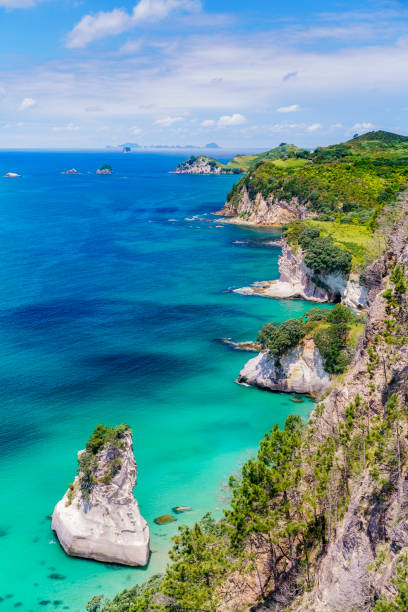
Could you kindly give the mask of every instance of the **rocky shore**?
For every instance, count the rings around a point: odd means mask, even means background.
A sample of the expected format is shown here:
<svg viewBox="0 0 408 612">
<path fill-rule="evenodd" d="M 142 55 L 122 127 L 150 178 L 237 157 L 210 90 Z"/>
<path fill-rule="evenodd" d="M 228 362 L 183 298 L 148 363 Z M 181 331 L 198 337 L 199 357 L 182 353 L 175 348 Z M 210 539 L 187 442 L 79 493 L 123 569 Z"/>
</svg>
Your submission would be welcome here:
<svg viewBox="0 0 408 612">
<path fill-rule="evenodd" d="M 296 347 L 291 349 L 282 357 L 278 359 L 266 351 L 249 360 L 239 374 L 237 382 L 257 387 L 265 390 L 292 393 L 305 394 L 313 396 L 320 394 L 326 389 L 330 382 L 330 375 L 324 370 L 323 361 L 319 351 L 315 345 L 313 339 L 309 338 L 304 340 Z"/>
<path fill-rule="evenodd" d="M 281 199 L 272 194 L 265 199 L 261 193 L 257 193 L 254 199 L 251 198 L 245 186 L 240 193 L 238 201 L 231 199 L 227 200 L 223 208 L 214 214 L 226 217 L 225 222 L 247 225 L 280 226 L 296 219 L 306 220 L 316 217 L 318 214 L 310 210 L 305 204 L 301 204 L 298 198 L 294 197 L 289 201 Z"/>
<path fill-rule="evenodd" d="M 79 467 L 78 475 L 55 507 L 52 517 L 52 528 L 57 534 L 60 544 L 68 555 L 93 559 L 100 561 L 133 566 L 146 566 L 150 555 L 149 537 L 149 529 L 146 522 L 140 513 L 138 505 L 133 493 L 136 482 L 137 469 L 132 448 L 132 435 L 129 428 L 122 432 L 117 427 L 118 436 L 111 435 L 97 452 L 88 444 L 86 449 L 78 453 Z"/>
<path fill-rule="evenodd" d="M 360 309 L 365 308 L 367 304 L 367 289 L 360 284 L 358 276 L 351 274 L 348 279 L 339 273 L 327 275 L 323 277 L 314 274 L 304 263 L 304 255 L 300 246 L 295 253 L 283 238 L 282 240 L 282 254 L 279 258 L 279 268 L 280 276 L 279 280 L 260 281 L 246 287 L 235 289 L 235 292 L 247 295 L 257 295 L 265 297 L 280 299 L 298 298 L 320 303 L 327 302 L 340 302 L 349 308 Z"/>
</svg>

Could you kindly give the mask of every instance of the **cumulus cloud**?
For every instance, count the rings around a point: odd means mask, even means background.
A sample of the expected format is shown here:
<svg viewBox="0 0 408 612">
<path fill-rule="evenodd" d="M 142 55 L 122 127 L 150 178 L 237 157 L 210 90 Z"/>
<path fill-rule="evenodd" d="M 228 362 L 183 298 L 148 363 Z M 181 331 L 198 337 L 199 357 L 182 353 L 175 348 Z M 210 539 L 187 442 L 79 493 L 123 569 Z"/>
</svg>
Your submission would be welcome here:
<svg viewBox="0 0 408 612">
<path fill-rule="evenodd" d="M 280 107 L 276 109 L 277 111 L 278 112 L 283 113 L 287 113 L 296 112 L 300 110 L 300 106 L 297 104 L 292 104 L 294 105 L 284 106 Z"/>
<path fill-rule="evenodd" d="M 211 127 L 215 125 L 215 121 L 210 119 L 200 122 L 202 123 L 199 124 L 203 127 Z"/>
<path fill-rule="evenodd" d="M 375 129 L 375 125 L 373 123 L 369 122 L 363 122 L 359 123 L 355 123 L 351 129 L 354 131 L 367 131 Z"/>
<path fill-rule="evenodd" d="M 138 134 L 142 133 L 142 129 L 136 126 L 132 126 L 130 129 L 131 133 L 134 135 L 140 135 Z"/>
<path fill-rule="evenodd" d="M 313 132 L 322 128 L 322 125 L 319 123 L 315 123 L 313 124 L 312 124 L 307 127 L 307 131 L 312 132 Z"/>
<path fill-rule="evenodd" d="M 199 11 L 201 7 L 199 0 L 141 0 L 134 7 L 132 13 L 128 13 L 122 9 L 114 9 L 108 12 L 101 11 L 93 15 L 85 15 L 75 26 L 68 36 L 67 47 L 72 48 L 81 48 L 93 41 L 108 36 L 116 35 L 131 29 L 139 23 L 153 21 L 159 21 L 165 19 L 172 12 L 178 10 L 186 12 L 190 12 Z"/>
<path fill-rule="evenodd" d="M 330 128 L 336 129 L 344 127 L 342 123 L 335 123 L 331 125 Z"/>
<path fill-rule="evenodd" d="M 220 127 L 225 127 L 241 125 L 245 123 L 247 121 L 245 116 L 241 114 L 237 113 L 235 113 L 231 115 L 224 115 L 219 118 L 217 122 L 217 126 Z"/>
<path fill-rule="evenodd" d="M 36 104 L 36 100 L 30 97 L 25 97 L 22 101 L 18 108 L 19 113 L 34 107 Z"/>
<path fill-rule="evenodd" d="M 178 122 L 180 122 L 184 120 L 184 118 L 179 116 L 177 117 L 173 117 L 167 116 L 169 117 L 164 117 L 156 120 L 153 124 L 163 127 L 168 127 Z"/>
<path fill-rule="evenodd" d="M 51 129 L 55 132 L 75 132 L 80 130 L 80 127 L 72 123 L 68 123 L 68 124 L 61 126 L 55 126 Z"/>
</svg>

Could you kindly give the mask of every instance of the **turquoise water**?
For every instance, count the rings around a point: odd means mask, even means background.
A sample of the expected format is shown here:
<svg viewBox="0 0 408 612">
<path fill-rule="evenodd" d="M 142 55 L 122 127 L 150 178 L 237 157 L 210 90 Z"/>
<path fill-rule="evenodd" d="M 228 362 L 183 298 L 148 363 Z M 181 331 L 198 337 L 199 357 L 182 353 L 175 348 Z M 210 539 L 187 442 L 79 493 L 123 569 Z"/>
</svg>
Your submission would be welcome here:
<svg viewBox="0 0 408 612">
<path fill-rule="evenodd" d="M 253 339 L 263 322 L 300 316 L 312 306 L 302 301 L 277 301 L 231 293 L 230 288 L 277 276 L 278 249 L 269 244 L 277 233 L 220 224 L 209 212 L 220 208 L 236 177 L 180 176 L 168 173 L 184 156 L 157 154 L 126 155 L 93 153 L 0 153 L 0 176 L 9 170 L 23 173 L 22 179 L 0 179 L 0 280 L 2 290 L 0 294 L 0 545 L 0 610 L 83 610 L 87 600 L 98 592 L 109 596 L 163 569 L 171 536 L 181 521 L 192 523 L 209 510 L 218 515 L 226 501 L 223 483 L 256 448 L 265 431 L 294 411 L 306 418 L 312 407 L 310 399 L 295 405 L 287 395 L 266 393 L 237 385 L 234 380 L 250 354 L 235 351 L 215 340 L 227 336 L 237 340 Z M 125 422 L 132 426 L 139 473 L 135 494 L 150 528 L 153 553 L 148 569 L 126 568 L 66 557 L 51 531 L 49 515 L 76 472 L 76 454 L 98 422 L 112 425 Z M 178 517 L 178 523 L 157 527 L 152 520 L 179 504 L 192 506 L 193 512 Z M 117 172 L 109 177 L 87 174 L 107 161 Z M 60 171 L 74 166 L 86 172 L 80 176 L 61 176 Z"/>
</svg>

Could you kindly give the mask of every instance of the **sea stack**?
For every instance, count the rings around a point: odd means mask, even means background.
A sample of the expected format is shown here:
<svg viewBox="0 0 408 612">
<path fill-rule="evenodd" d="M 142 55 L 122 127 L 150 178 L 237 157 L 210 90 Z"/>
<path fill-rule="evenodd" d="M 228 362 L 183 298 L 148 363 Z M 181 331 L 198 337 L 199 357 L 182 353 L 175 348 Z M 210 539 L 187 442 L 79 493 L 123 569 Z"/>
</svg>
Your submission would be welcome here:
<svg viewBox="0 0 408 612">
<path fill-rule="evenodd" d="M 6 178 L 16 178 L 21 177 L 21 175 L 17 173 L 13 172 L 8 172 L 3 176 Z"/>
<path fill-rule="evenodd" d="M 78 474 L 63 497 L 56 505 L 53 514 L 51 527 L 55 531 L 64 550 L 69 555 L 131 566 L 145 566 L 148 562 L 150 550 L 148 525 L 140 513 L 138 503 L 133 494 L 136 482 L 137 468 L 133 453 L 132 440 L 132 432 L 128 426 L 123 425 L 113 428 L 98 425 L 87 443 L 86 448 L 78 453 Z"/>
</svg>

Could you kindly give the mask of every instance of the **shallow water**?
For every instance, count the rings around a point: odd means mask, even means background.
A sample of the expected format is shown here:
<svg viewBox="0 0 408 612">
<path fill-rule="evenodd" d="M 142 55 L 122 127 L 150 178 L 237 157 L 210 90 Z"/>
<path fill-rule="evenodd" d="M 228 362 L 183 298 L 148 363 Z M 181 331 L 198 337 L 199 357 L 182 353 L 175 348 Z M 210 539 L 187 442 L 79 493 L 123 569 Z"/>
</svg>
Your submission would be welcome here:
<svg viewBox="0 0 408 612">
<path fill-rule="evenodd" d="M 237 385 L 233 380 L 251 354 L 235 351 L 215 340 L 225 336 L 238 340 L 254 339 L 262 323 L 301 316 L 312 304 L 300 301 L 278 301 L 235 294 L 227 289 L 277 276 L 278 249 L 273 243 L 278 233 L 221 224 L 210 212 L 219 208 L 237 177 L 180 176 L 169 173 L 183 156 L 161 154 L 45 153 L 0 153 L 0 176 L 9 170 L 23 173 L 22 179 L 0 179 L 0 279 L 2 290 L 0 294 L 0 545 L 0 610 L 83 610 L 87 600 L 98 592 L 109 596 L 163 569 L 170 539 L 181 522 L 193 522 L 208 510 L 218 514 L 226 501 L 222 483 L 256 448 L 265 431 L 294 411 L 307 419 L 313 402 L 293 403 L 288 395 L 267 393 Z M 117 567 L 65 556 L 51 531 L 49 515 L 76 472 L 76 454 L 98 422 L 113 425 L 123 422 L 131 424 L 139 473 L 135 495 L 150 526 L 153 553 L 147 569 Z M 178 522 L 158 527 L 152 520 L 179 504 L 192 506 L 193 511 L 177 517 Z M 88 175 L 106 161 L 116 169 L 113 176 Z M 86 172 L 80 176 L 63 176 L 59 172 L 74 166 Z"/>
</svg>

